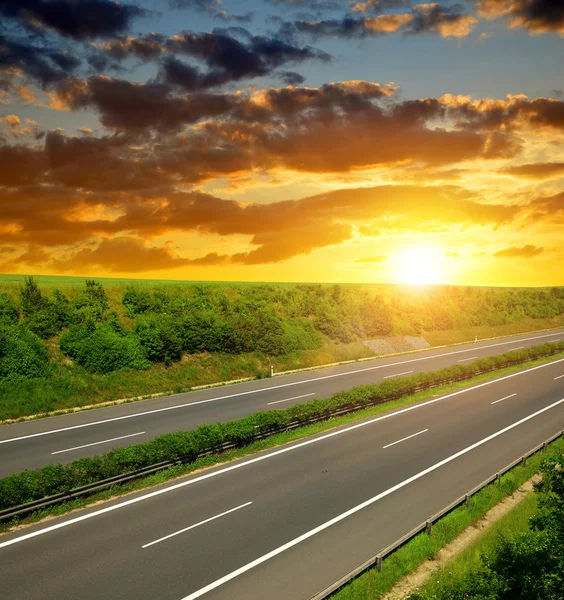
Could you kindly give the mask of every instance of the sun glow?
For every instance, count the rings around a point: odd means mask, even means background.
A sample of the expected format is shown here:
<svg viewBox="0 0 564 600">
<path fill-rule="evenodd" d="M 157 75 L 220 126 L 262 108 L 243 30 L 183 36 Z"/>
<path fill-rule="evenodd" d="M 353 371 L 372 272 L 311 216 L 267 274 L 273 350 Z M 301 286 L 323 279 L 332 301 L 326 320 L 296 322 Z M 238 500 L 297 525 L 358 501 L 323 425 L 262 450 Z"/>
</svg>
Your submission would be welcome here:
<svg viewBox="0 0 564 600">
<path fill-rule="evenodd" d="M 444 276 L 439 253 L 435 250 L 430 248 L 406 248 L 399 253 L 395 262 L 396 279 L 399 283 L 416 284 L 429 284 L 442 283 Z"/>
</svg>

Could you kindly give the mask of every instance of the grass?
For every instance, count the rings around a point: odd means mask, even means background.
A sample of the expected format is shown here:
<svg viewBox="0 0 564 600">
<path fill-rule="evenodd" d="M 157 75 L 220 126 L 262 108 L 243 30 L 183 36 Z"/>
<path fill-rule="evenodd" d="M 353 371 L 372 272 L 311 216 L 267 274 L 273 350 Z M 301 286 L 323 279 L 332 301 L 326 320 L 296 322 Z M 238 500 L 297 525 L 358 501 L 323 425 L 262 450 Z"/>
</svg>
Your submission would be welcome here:
<svg viewBox="0 0 564 600">
<path fill-rule="evenodd" d="M 473 341 L 477 335 L 478 340 L 532 332 L 545 329 L 559 328 L 564 326 L 564 314 L 558 317 L 532 319 L 534 318 L 526 318 L 519 322 L 509 324 L 493 326 L 478 326 L 438 331 L 423 332 L 422 335 L 432 346 L 447 345 Z"/>
<path fill-rule="evenodd" d="M 32 415 L 43 415 L 68 411 L 78 407 L 92 406 L 122 399 L 183 392 L 188 391 L 193 387 L 237 379 L 269 376 L 271 364 L 276 372 L 364 358 L 375 355 L 359 341 L 348 344 L 327 343 L 319 349 L 296 352 L 271 359 L 259 352 L 239 354 L 211 354 L 185 355 L 181 361 L 166 368 L 161 364 L 155 364 L 145 371 L 117 371 L 104 375 L 89 373 L 78 365 L 69 363 L 54 343 L 50 349 L 54 361 L 52 377 L 26 381 L 16 384 L 0 384 L 0 420 L 15 420 Z"/>
<path fill-rule="evenodd" d="M 537 507 L 537 499 L 534 493 L 529 493 L 527 497 L 508 513 L 490 527 L 472 544 L 458 556 L 434 574 L 429 581 L 419 591 L 431 598 L 438 594 L 443 597 L 440 593 L 446 586 L 451 587 L 454 583 L 462 580 L 472 570 L 480 566 L 482 555 L 489 555 L 494 553 L 498 545 L 501 536 L 508 538 L 529 530 L 529 519 L 535 514 Z"/>
<path fill-rule="evenodd" d="M 368 418 L 408 405 L 442 395 L 536 365 L 564 357 L 564 353 L 499 370 L 493 373 L 483 374 L 466 381 L 447 384 L 359 411 L 317 423 L 276 434 L 243 447 L 203 457 L 189 464 L 173 467 L 159 473 L 96 493 L 86 498 L 82 498 L 37 512 L 21 520 L 0 524 L 0 532 L 5 531 L 16 525 L 33 523 L 49 516 L 64 514 L 72 510 L 157 485 L 202 469 L 222 464 L 301 439 L 344 425 Z M 525 468 L 527 473 L 530 464 L 535 464 L 536 457 L 532 457 Z M 504 476 L 506 481 L 509 476 Z"/>
<path fill-rule="evenodd" d="M 538 453 L 528 459 L 526 467 L 519 465 L 501 477 L 501 484 L 493 483 L 481 490 L 472 497 L 471 507 L 460 506 L 434 524 L 432 537 L 422 532 L 384 560 L 381 574 L 376 568 L 370 569 L 332 595 L 331 600 L 376 600 L 391 590 L 395 584 L 426 560 L 433 559 L 438 551 L 453 540 L 469 525 L 477 521 L 499 502 L 512 493 L 539 470 L 544 454 Z M 549 446 L 551 451 L 564 451 L 564 440 L 560 438 Z M 457 568 L 459 576 L 463 573 L 463 565 L 461 562 Z M 489 539 L 488 543 L 495 544 L 495 532 Z M 452 583 L 450 563 L 447 567 L 451 584 Z M 524 515 L 518 515 L 514 520 L 519 522 Z M 442 578 L 438 575 L 435 580 L 439 585 Z M 526 506 L 530 509 L 530 503 Z"/>
</svg>

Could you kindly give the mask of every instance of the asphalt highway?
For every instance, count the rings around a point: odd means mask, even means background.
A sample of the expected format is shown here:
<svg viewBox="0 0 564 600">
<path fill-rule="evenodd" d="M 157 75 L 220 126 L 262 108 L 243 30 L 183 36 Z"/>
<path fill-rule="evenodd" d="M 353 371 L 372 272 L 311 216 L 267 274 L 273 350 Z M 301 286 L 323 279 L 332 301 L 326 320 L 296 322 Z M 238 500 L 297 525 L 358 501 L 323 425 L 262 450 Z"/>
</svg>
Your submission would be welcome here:
<svg viewBox="0 0 564 600">
<path fill-rule="evenodd" d="M 489 476 L 564 427 L 564 358 L 442 396 L 188 476 L 164 485 L 0 536 L 0 588 L 3 600 L 135 599 L 192 600 L 198 598 L 240 600 L 306 600 Z"/>
<path fill-rule="evenodd" d="M 237 419 L 259 411 L 283 408 L 318 397 L 322 397 L 363 384 L 379 382 L 386 378 L 426 371 L 431 371 L 516 349 L 564 339 L 564 330 L 554 330 L 448 347 L 281 376 L 270 379 L 231 385 L 59 416 L 0 426 L 0 477 L 52 463 L 67 463 L 85 456 L 92 456 L 117 447 L 143 442 L 161 434 L 179 430 L 189 430 L 201 424 Z"/>
</svg>

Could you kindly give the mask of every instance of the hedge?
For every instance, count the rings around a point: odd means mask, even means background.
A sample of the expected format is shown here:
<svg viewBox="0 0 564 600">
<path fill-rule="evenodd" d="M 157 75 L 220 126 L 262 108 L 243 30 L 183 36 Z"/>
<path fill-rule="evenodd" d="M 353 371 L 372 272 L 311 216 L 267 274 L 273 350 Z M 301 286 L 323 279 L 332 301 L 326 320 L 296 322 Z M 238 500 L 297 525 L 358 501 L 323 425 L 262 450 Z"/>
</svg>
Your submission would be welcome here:
<svg viewBox="0 0 564 600">
<path fill-rule="evenodd" d="M 48 496 L 164 461 L 182 458 L 189 462 L 202 452 L 229 442 L 239 446 L 251 443 L 257 434 L 269 434 L 295 423 L 307 423 L 309 419 L 329 418 L 332 411 L 343 409 L 361 409 L 366 406 L 385 402 L 391 399 L 413 394 L 417 391 L 439 385 L 447 381 L 468 379 L 482 372 L 491 371 L 564 351 L 564 343 L 549 343 L 474 361 L 467 364 L 457 364 L 437 371 L 390 379 L 378 384 L 368 384 L 337 393 L 328 398 L 319 398 L 281 410 L 256 413 L 241 419 L 224 423 L 202 425 L 191 431 L 177 432 L 159 436 L 148 442 L 127 447 L 117 448 L 98 456 L 79 459 L 67 465 L 52 465 L 11 475 L 0 480 L 0 509 L 9 508 Z"/>
</svg>

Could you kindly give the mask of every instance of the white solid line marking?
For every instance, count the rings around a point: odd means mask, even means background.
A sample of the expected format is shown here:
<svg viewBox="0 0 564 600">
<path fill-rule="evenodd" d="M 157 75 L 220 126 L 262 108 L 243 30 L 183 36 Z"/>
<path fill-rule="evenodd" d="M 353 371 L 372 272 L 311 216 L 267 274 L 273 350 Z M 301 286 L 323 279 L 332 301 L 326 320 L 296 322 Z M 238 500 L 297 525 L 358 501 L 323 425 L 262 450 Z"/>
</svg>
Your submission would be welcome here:
<svg viewBox="0 0 564 600">
<path fill-rule="evenodd" d="M 315 395 L 315 393 L 309 393 L 311 394 L 306 394 L 299 396 L 294 397 L 276 401 L 271 402 L 267 403 L 267 405 L 271 405 L 279 403 L 287 402 L 293 400 L 302 398 Z"/>
<path fill-rule="evenodd" d="M 554 380 L 557 380 L 563 377 L 564 377 L 564 375 L 561 375 L 556 377 L 555 376 Z"/>
<path fill-rule="evenodd" d="M 514 351 L 526 348 L 524 347 L 516 347 L 518 348 L 513 348 L 510 350 Z"/>
<path fill-rule="evenodd" d="M 560 341 L 560 338 L 552 340 L 550 340 L 546 343 L 551 343 Z"/>
<path fill-rule="evenodd" d="M 263 563 L 311 537 L 371 505 L 383 498 L 404 487 L 463 455 L 550 409 L 564 402 L 564 398 L 492 434 L 414 475 L 379 494 L 311 530 L 240 568 L 187 596 L 182 600 L 194 600 L 213 590 L 244 573 Z"/>
<path fill-rule="evenodd" d="M 227 395 L 199 401 L 141 412 L 73 426 L 18 437 L 5 440 L 0 440 L 0 444 L 12 442 L 30 438 L 52 434 L 75 429 L 93 426 L 116 421 L 163 412 L 240 396 L 245 395 L 266 392 L 273 389 L 278 389 L 333 378 L 369 371 L 448 356 L 477 350 L 473 347 L 468 349 L 412 359 L 383 365 L 378 365 L 346 372 L 312 378 L 310 379 L 294 382 Z M 479 350 L 515 343 L 515 341 L 507 341 L 499 343 L 481 346 Z M 521 341 L 529 341 L 548 337 L 555 334 L 547 334 L 545 335 L 522 339 Z"/>
<path fill-rule="evenodd" d="M 413 371 L 405 371 L 407 372 L 398 373 L 386 376 L 383 377 L 383 379 L 391 378 L 408 374 L 413 373 Z"/>
<path fill-rule="evenodd" d="M 0 548 L 7 546 L 101 515 L 193 484 L 205 480 L 254 464 L 285 453 L 323 441 L 398 415 L 416 410 L 425 406 L 493 384 L 562 362 L 564 362 L 564 358 L 552 362 L 536 366 L 526 370 L 504 376 L 495 380 L 489 381 L 436 398 L 367 420 L 314 438 L 310 438 L 294 445 L 283 447 L 270 453 L 261 455 L 246 461 L 237 463 L 176 484 L 169 487 L 160 489 L 107 507 L 21 536 L 1 543 Z"/>
<path fill-rule="evenodd" d="M 387 445 L 383 446 L 383 449 L 385 449 L 395 445 L 409 439 L 419 435 L 428 431 L 430 429 L 426 429 L 419 432 L 406 437 L 396 441 Z"/>
<path fill-rule="evenodd" d="M 456 362 L 462 362 L 478 359 L 478 357 L 476 356 L 474 357 L 472 357 L 464 359 L 459 360 Z"/>
<path fill-rule="evenodd" d="M 92 446 L 111 442 L 136 436 L 141 435 L 146 433 L 144 431 L 138 433 L 122 436 L 114 438 L 92 443 L 79 446 L 50 453 L 54 455 L 67 452 Z"/>
<path fill-rule="evenodd" d="M 253 502 L 248 502 L 246 503 L 226 511 L 222 513 L 207 519 L 183 529 L 173 533 L 149 543 L 142 546 L 143 550 L 144 549 L 158 543 L 190 530 L 231 513 L 250 505 Z"/>
<path fill-rule="evenodd" d="M 514 393 L 498 400 L 491 402 L 492 405 L 502 401 L 506 399 L 508 399 L 517 395 L 518 394 Z"/>
</svg>

